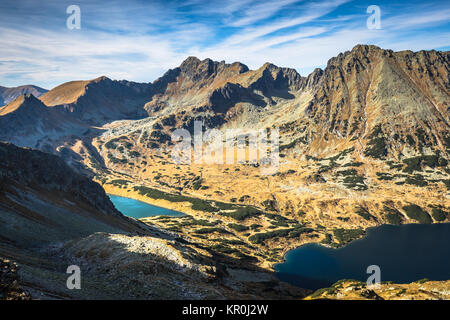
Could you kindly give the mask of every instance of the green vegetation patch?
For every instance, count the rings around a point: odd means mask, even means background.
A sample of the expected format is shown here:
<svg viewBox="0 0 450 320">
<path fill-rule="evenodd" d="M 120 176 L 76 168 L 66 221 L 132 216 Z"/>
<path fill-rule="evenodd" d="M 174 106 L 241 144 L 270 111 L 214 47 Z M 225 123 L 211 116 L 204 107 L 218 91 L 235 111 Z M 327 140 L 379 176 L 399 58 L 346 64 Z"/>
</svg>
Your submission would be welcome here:
<svg viewBox="0 0 450 320">
<path fill-rule="evenodd" d="M 357 209 L 356 214 L 357 214 L 366 220 L 370 221 L 373 220 L 375 221 L 377 219 L 372 215 L 371 215 L 369 211 L 366 209 L 361 207 Z"/>
<path fill-rule="evenodd" d="M 306 233 L 310 233 L 314 231 L 312 228 L 307 228 L 300 224 L 295 227 L 292 228 L 280 229 L 264 233 L 257 233 L 249 237 L 248 239 L 251 243 L 258 244 L 263 244 L 265 240 L 281 237 L 294 238 L 298 237 L 302 234 Z"/>
<path fill-rule="evenodd" d="M 376 172 L 376 173 L 378 180 L 385 180 L 390 181 L 388 180 L 393 180 L 394 178 L 391 174 L 383 172 Z"/>
<path fill-rule="evenodd" d="M 348 229 L 338 228 L 340 229 L 335 229 L 333 230 L 334 236 L 339 242 L 341 244 L 345 244 L 361 237 L 366 233 L 363 229 Z"/>
<path fill-rule="evenodd" d="M 365 181 L 364 177 L 358 175 L 356 170 L 354 169 L 347 169 L 349 170 L 344 170 L 336 172 L 337 176 L 344 176 L 343 183 L 347 188 L 356 190 L 360 190 L 360 191 L 369 189 L 365 183 Z"/>
<path fill-rule="evenodd" d="M 351 163 L 347 163 L 342 166 L 344 167 L 359 167 L 363 165 L 365 163 L 361 162 L 349 162 Z"/>
<path fill-rule="evenodd" d="M 154 199 L 161 199 L 173 202 L 188 202 L 192 203 L 192 209 L 201 211 L 210 212 L 216 212 L 220 210 L 216 207 L 212 206 L 209 201 L 195 198 L 181 195 L 177 194 L 173 194 L 165 192 L 155 189 L 143 186 L 135 186 L 134 189 L 136 191 L 140 194 L 148 197 Z"/>
<path fill-rule="evenodd" d="M 428 185 L 428 183 L 422 175 L 416 174 L 417 175 L 410 176 L 405 179 L 405 183 L 407 184 L 423 187 Z"/>
<path fill-rule="evenodd" d="M 443 210 L 440 208 L 436 207 L 432 209 L 432 216 L 434 219 L 435 220 L 440 222 L 445 220 L 447 217 L 447 216 L 449 213 Z"/>
<path fill-rule="evenodd" d="M 317 298 L 323 295 L 323 294 L 334 295 L 337 291 L 337 289 L 332 287 L 328 288 L 322 288 L 317 290 L 312 294 L 309 296 L 312 298 Z"/>
<path fill-rule="evenodd" d="M 141 155 L 139 152 L 135 151 L 130 151 L 129 153 L 130 157 L 135 158 L 140 157 Z"/>
<path fill-rule="evenodd" d="M 215 232 L 222 234 L 230 234 L 230 232 L 223 228 L 217 227 L 213 227 L 209 228 L 203 228 L 195 230 L 194 233 L 199 234 L 209 234 Z"/>
<path fill-rule="evenodd" d="M 106 183 L 106 184 L 110 184 L 118 187 L 126 186 L 130 183 L 132 182 L 124 179 L 114 179 L 116 180 L 112 180 Z"/>
<path fill-rule="evenodd" d="M 331 245 L 333 242 L 333 236 L 331 234 L 327 233 L 326 232 L 325 237 L 321 242 L 322 244 Z"/>
<path fill-rule="evenodd" d="M 228 224 L 227 226 L 230 228 L 238 232 L 241 232 L 249 230 L 249 227 L 244 225 L 232 223 Z"/>
<path fill-rule="evenodd" d="M 233 212 L 222 212 L 220 213 L 221 215 L 230 217 L 238 221 L 243 221 L 249 218 L 253 217 L 258 216 L 264 213 L 260 210 L 256 208 L 248 206 L 243 206 L 245 207 L 238 207 L 238 209 Z"/>
<path fill-rule="evenodd" d="M 217 221 L 213 221 L 211 222 L 207 220 L 202 219 L 196 220 L 198 219 L 193 219 L 190 222 L 191 225 L 204 226 L 214 226 L 218 224 L 220 223 Z"/>
<path fill-rule="evenodd" d="M 386 157 L 387 153 L 387 147 L 385 138 L 381 135 L 383 134 L 382 130 L 381 125 L 377 125 L 374 129 L 369 137 L 370 140 L 369 140 L 367 144 L 369 147 L 364 151 L 364 155 L 370 157 L 377 159 L 383 159 Z"/>
<path fill-rule="evenodd" d="M 213 249 L 213 250 L 223 254 L 234 254 L 239 252 L 240 254 L 239 250 L 236 249 L 230 246 L 222 244 L 216 244 L 212 246 L 211 245 L 211 249 Z"/>
<path fill-rule="evenodd" d="M 407 165 L 406 166 L 403 170 L 404 172 L 411 173 L 415 171 L 422 171 L 422 166 L 427 166 L 433 168 L 439 167 L 443 167 L 447 166 L 448 163 L 446 159 L 442 158 L 439 153 L 434 154 L 436 155 L 425 155 L 409 158 L 403 160 L 403 163 Z"/>
<path fill-rule="evenodd" d="M 121 163 L 124 164 L 128 163 L 127 159 L 120 159 L 115 157 L 111 154 L 107 153 L 109 154 L 107 156 L 110 161 L 115 164 Z"/>
<path fill-rule="evenodd" d="M 384 208 L 384 212 L 385 212 L 384 216 L 389 224 L 398 225 L 399 225 L 402 223 L 403 219 L 403 215 L 397 210 L 393 208 L 390 208 L 386 206 Z"/>
<path fill-rule="evenodd" d="M 414 204 L 410 204 L 412 205 L 404 206 L 403 209 L 409 218 L 413 219 L 423 224 L 428 224 L 432 223 L 432 220 L 429 214 L 423 210 L 420 206 Z"/>
</svg>

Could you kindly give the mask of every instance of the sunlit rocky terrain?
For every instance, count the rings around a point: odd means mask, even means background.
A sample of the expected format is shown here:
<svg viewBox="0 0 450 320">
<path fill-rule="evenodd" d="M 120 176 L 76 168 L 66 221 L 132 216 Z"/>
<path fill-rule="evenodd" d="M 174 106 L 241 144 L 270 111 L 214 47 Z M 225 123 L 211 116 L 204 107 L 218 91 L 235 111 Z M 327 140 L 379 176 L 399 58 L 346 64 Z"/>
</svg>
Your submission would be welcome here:
<svg viewBox="0 0 450 320">
<path fill-rule="evenodd" d="M 331 59 L 324 70 L 318 69 L 304 77 L 294 70 L 267 63 L 255 71 L 238 62 L 230 64 L 191 57 L 152 83 L 117 81 L 102 77 L 92 80 L 67 82 L 41 95 L 32 92 L 20 95 L 0 108 L 0 139 L 13 143 L 0 145 L 1 175 L 0 256 L 22 263 L 23 286 L 35 298 L 74 298 L 73 293 L 56 286 L 65 276 L 64 272 L 69 262 L 85 266 L 89 275 L 88 289 L 79 298 L 167 298 L 177 299 L 238 298 L 303 298 L 311 292 L 281 283 L 273 276 L 273 264 L 283 261 L 285 252 L 306 243 L 316 242 L 338 248 L 365 235 L 367 228 L 384 224 L 443 223 L 450 221 L 450 130 L 450 109 L 449 52 L 431 51 L 394 51 L 371 46 L 360 45 Z M 216 129 L 225 134 L 227 129 L 279 130 L 279 167 L 273 175 L 262 174 L 259 165 L 247 160 L 232 164 L 196 163 L 187 164 L 173 163 L 171 133 L 178 128 L 192 131 L 197 120 L 203 121 L 203 129 Z M 311 298 L 353 299 L 362 298 L 448 299 L 449 282 L 428 282 L 399 285 L 383 283 L 382 288 L 370 291 L 361 284 L 343 281 L 332 288 L 315 293 Z M 138 221 L 122 216 L 109 201 L 106 193 L 128 197 L 185 213 L 184 217 L 149 217 Z"/>
</svg>

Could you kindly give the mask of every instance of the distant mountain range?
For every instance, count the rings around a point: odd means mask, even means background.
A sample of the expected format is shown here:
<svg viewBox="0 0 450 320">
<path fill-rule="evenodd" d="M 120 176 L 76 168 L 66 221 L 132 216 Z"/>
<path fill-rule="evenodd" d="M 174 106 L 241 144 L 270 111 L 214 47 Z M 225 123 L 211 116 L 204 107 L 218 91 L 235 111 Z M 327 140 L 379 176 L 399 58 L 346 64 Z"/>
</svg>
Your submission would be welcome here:
<svg viewBox="0 0 450 320">
<path fill-rule="evenodd" d="M 4 87 L 0 86 L 0 106 L 2 106 L 14 100 L 18 97 L 25 94 L 31 94 L 35 96 L 36 97 L 38 97 L 47 92 L 48 90 L 32 85 L 22 85 L 24 86 L 13 87 L 7 88 L 9 87 Z"/>
<path fill-rule="evenodd" d="M 221 128 L 230 127 L 262 128 L 277 127 L 281 129 L 282 148 L 315 156 L 354 146 L 362 154 L 376 158 L 417 154 L 436 149 L 445 153 L 450 143 L 449 125 L 450 111 L 449 52 L 429 51 L 412 52 L 408 51 L 395 52 L 374 46 L 358 45 L 351 50 L 330 59 L 325 70 L 317 69 L 305 78 L 292 69 L 280 67 L 267 63 L 255 71 L 238 62 L 231 64 L 189 57 L 178 67 L 169 71 L 152 83 L 139 83 L 113 80 L 103 77 L 88 81 L 74 81 L 63 84 L 49 91 L 30 86 L 7 89 L 3 92 L 30 93 L 35 96 L 39 95 L 39 100 L 21 96 L 0 109 L 1 139 L 21 145 L 55 151 L 60 145 L 76 136 L 82 138 L 85 133 L 116 120 L 158 117 L 163 125 L 158 129 L 165 136 L 174 127 L 192 128 L 193 120 L 202 118 L 207 127 Z M 14 96 L 9 93 L 6 102 Z"/>
</svg>

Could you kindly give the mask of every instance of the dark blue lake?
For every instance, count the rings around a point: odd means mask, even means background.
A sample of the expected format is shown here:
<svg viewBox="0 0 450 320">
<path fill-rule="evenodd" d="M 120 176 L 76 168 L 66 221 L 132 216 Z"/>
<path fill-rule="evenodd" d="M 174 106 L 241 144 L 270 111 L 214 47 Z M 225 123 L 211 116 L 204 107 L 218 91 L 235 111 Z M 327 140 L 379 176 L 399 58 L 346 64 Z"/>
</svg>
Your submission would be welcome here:
<svg viewBox="0 0 450 320">
<path fill-rule="evenodd" d="M 170 216 L 183 216 L 184 214 L 180 212 L 171 210 L 164 208 L 148 204 L 144 202 L 129 198 L 112 195 L 108 195 L 111 200 L 116 208 L 118 210 L 122 213 L 127 216 L 132 217 L 137 219 L 146 217 L 163 215 Z"/>
<path fill-rule="evenodd" d="M 354 279 L 364 281 L 370 276 L 366 272 L 368 265 L 378 265 L 381 270 L 381 281 L 392 281 L 398 283 L 407 283 L 426 278 L 433 280 L 450 280 L 450 224 L 442 224 L 420 225 L 416 224 L 396 226 L 386 225 L 369 229 L 366 237 L 351 243 L 342 248 L 336 249 L 329 248 L 316 244 L 308 244 L 288 252 L 285 257 L 285 262 L 274 267 L 279 279 L 304 288 L 315 289 L 327 287 L 341 279 Z"/>
</svg>

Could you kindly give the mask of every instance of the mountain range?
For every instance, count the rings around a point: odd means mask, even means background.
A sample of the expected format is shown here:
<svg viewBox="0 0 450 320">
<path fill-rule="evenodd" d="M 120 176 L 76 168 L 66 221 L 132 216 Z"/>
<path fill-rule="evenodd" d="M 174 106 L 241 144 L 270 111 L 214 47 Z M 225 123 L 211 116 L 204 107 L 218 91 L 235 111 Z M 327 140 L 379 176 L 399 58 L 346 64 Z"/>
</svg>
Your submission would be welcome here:
<svg viewBox="0 0 450 320">
<path fill-rule="evenodd" d="M 2 106 L 14 100 L 18 97 L 25 94 L 31 94 L 37 97 L 41 96 L 43 94 L 49 90 L 47 90 L 36 86 L 30 85 L 22 85 L 24 86 L 12 87 L 4 87 L 0 86 L 0 106 Z"/>
<path fill-rule="evenodd" d="M 178 295 L 175 283 L 180 279 L 179 265 L 189 265 L 197 272 L 189 275 L 191 296 L 226 297 L 234 295 L 225 286 L 215 293 L 211 292 L 214 281 L 233 281 L 242 294 L 251 287 L 237 281 L 231 267 L 256 272 L 270 283 L 272 266 L 281 261 L 288 250 L 312 241 L 337 248 L 364 235 L 367 228 L 385 224 L 450 222 L 450 127 L 450 51 L 393 51 L 370 45 L 357 45 L 351 50 L 330 59 L 324 69 L 317 69 L 307 76 L 302 76 L 295 70 L 266 63 L 255 71 L 240 62 L 228 63 L 190 57 L 151 83 L 112 80 L 104 76 L 91 80 L 66 82 L 48 91 L 31 86 L 13 99 L 10 94 L 0 112 L 0 149 L 3 196 L 2 241 L 8 244 L 2 252 L 14 257 L 12 247 L 24 248 L 30 243 L 39 242 L 47 255 L 58 255 L 65 261 L 82 256 L 80 263 L 101 262 L 102 268 L 111 268 L 125 283 L 130 280 L 117 269 L 120 258 L 114 250 L 126 248 L 130 265 L 148 263 L 136 258 L 143 252 L 164 252 L 165 257 L 173 257 L 171 246 L 189 258 L 188 263 L 178 260 L 168 268 L 177 274 L 170 285 L 169 292 L 154 291 L 156 296 Z M 170 135 L 177 127 L 193 131 L 195 120 L 202 120 L 205 129 L 225 130 L 234 128 L 279 130 L 279 171 L 264 177 L 257 166 L 250 163 L 226 164 L 176 164 L 171 159 L 172 142 Z M 125 196 L 186 213 L 190 217 L 153 217 L 136 221 L 123 217 L 110 203 L 105 193 Z M 275 296 L 298 297 L 305 294 L 276 283 Z M 51 251 L 46 243 L 65 242 L 63 249 Z M 56 211 L 65 212 L 63 220 L 73 227 L 62 226 Z M 215 279 L 208 282 L 199 292 L 196 288 L 203 279 Z M 34 207 L 42 208 L 49 216 L 33 211 Z M 158 238 L 146 244 L 142 237 Z M 29 268 L 26 274 L 45 271 Z M 212 261 L 219 257 L 223 263 L 219 266 Z M 258 291 L 252 291 L 251 297 L 261 297 Z M 139 283 L 146 287 L 150 277 Z M 125 295 L 133 294 L 131 288 Z"/>
<path fill-rule="evenodd" d="M 74 81 L 63 84 L 45 93 L 37 87 L 16 88 L 36 95 L 30 88 L 40 93 L 39 100 L 20 96 L 0 109 L 1 120 L 7 121 L 10 129 L 2 131 L 2 140 L 13 141 L 19 145 L 42 148 L 50 146 L 53 152 L 73 134 L 82 137 L 87 128 L 94 129 L 117 120 L 157 117 L 170 127 L 179 126 L 189 128 L 195 119 L 202 118 L 207 128 L 237 127 L 279 127 L 282 131 L 281 143 L 290 149 L 295 149 L 310 155 L 327 154 L 338 148 L 354 146 L 359 152 L 378 157 L 398 157 L 420 153 L 424 150 L 439 150 L 443 152 L 448 148 L 449 104 L 449 52 L 427 51 L 413 52 L 409 51 L 395 52 L 372 46 L 358 45 L 351 50 L 331 59 L 324 70 L 317 69 L 306 77 L 302 77 L 294 69 L 282 68 L 267 63 L 257 70 L 252 70 L 238 62 L 231 64 L 189 57 L 178 67 L 169 71 L 152 83 L 139 83 L 111 80 L 103 76 L 89 81 Z M 26 131 L 18 137 L 14 134 L 18 128 Z"/>
</svg>

